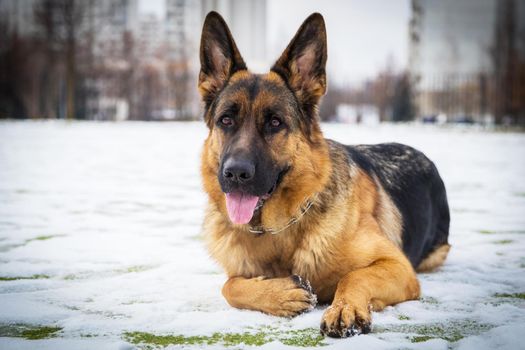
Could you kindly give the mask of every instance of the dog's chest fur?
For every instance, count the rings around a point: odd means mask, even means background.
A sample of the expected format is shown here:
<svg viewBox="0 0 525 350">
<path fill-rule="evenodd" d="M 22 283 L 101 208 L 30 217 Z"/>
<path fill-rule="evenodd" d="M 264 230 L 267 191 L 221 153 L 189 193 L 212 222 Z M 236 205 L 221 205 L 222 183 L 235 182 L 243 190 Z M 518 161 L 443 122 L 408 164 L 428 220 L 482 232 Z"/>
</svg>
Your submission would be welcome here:
<svg viewBox="0 0 525 350">
<path fill-rule="evenodd" d="M 301 261 L 304 266 L 304 255 L 310 255 L 307 249 L 319 250 L 310 239 L 302 239 L 294 228 L 279 235 L 264 234 L 259 235 L 239 230 L 231 230 L 228 234 L 212 233 L 207 245 L 211 253 L 224 267 L 229 275 L 235 276 L 254 277 L 261 276 L 272 277 L 289 276 L 296 268 L 295 261 Z M 314 270 L 313 265 L 306 270 Z M 312 256 L 312 264 L 315 262 L 315 258 Z"/>
<path fill-rule="evenodd" d="M 208 239 L 208 246 L 211 253 L 225 269 L 229 276 L 243 276 L 247 278 L 253 277 L 264 276 L 269 278 L 290 276 L 292 274 L 297 274 L 309 280 L 315 288 L 321 288 L 320 281 L 326 287 L 327 278 L 337 280 L 339 270 L 333 261 L 331 256 L 336 248 L 334 242 L 325 235 L 313 234 L 301 234 L 299 224 L 296 229 L 289 230 L 281 235 L 272 235 L 267 233 L 260 236 L 245 232 L 233 232 L 216 239 Z"/>
<path fill-rule="evenodd" d="M 258 235 L 246 231 L 224 230 L 228 223 L 224 221 L 224 217 L 215 210 L 208 211 L 205 229 L 207 233 L 207 243 L 210 253 L 222 266 L 229 276 L 242 276 L 247 278 L 263 276 L 270 278 L 279 277 L 285 277 L 296 274 L 310 281 L 320 300 L 329 298 L 335 289 L 337 281 L 342 277 L 342 270 L 337 258 L 348 243 L 347 235 L 343 235 L 345 219 L 344 215 L 348 211 L 336 210 L 320 213 L 318 208 L 313 208 L 301 221 L 287 230 L 275 235 L 267 233 Z M 325 293 L 327 298 L 322 298 Z"/>
</svg>

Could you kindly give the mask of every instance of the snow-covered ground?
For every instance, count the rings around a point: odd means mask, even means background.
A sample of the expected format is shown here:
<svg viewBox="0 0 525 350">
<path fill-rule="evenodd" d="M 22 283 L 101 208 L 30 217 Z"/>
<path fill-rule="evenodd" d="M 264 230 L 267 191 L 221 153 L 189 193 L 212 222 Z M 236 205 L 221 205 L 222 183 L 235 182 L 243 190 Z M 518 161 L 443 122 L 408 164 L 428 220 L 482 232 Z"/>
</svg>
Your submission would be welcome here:
<svg viewBox="0 0 525 350">
<path fill-rule="evenodd" d="M 326 349 L 448 349 L 525 349 L 525 134 L 495 133 L 469 129 L 445 129 L 412 125 L 368 127 L 328 124 L 323 126 L 326 136 L 347 143 L 403 142 L 420 149 L 436 162 L 447 187 L 452 217 L 450 240 L 453 248 L 444 267 L 437 273 L 420 275 L 423 297 L 418 301 L 406 302 L 373 315 L 374 329 L 372 334 L 342 340 L 324 339 L 317 335 L 324 306 L 292 319 L 283 319 L 249 311 L 236 310 L 227 305 L 220 292 L 225 275 L 207 255 L 201 239 L 201 223 L 205 201 L 198 170 L 201 145 L 207 133 L 203 123 L 0 122 L 0 349 L 126 349 L 168 346 L 172 347 L 249 348 L 259 344 L 262 350 L 304 345 L 314 346 L 327 345 Z"/>
</svg>

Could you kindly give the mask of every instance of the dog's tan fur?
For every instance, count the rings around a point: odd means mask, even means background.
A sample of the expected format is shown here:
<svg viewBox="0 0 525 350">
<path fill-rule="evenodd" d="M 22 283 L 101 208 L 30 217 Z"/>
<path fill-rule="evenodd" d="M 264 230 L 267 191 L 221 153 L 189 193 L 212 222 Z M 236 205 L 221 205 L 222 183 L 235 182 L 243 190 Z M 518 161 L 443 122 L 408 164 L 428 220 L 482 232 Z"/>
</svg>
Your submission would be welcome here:
<svg viewBox="0 0 525 350">
<path fill-rule="evenodd" d="M 431 272 L 437 269 L 443 264 L 447 257 L 451 247 L 449 244 L 444 244 L 437 248 L 432 252 L 417 266 L 416 271 L 419 272 Z"/>
<path fill-rule="evenodd" d="M 344 150 L 324 138 L 317 123 L 313 123 L 307 134 L 302 126 L 293 128 L 285 135 L 277 135 L 268 142 L 269 151 L 277 164 L 288 164 L 290 170 L 262 209 L 259 222 L 265 227 L 283 227 L 291 218 L 297 215 L 305 201 L 312 200 L 312 206 L 300 221 L 276 235 L 250 233 L 248 225 L 233 225 L 228 218 L 224 196 L 217 178 L 221 154 L 228 136 L 212 126 L 203 148 L 201 169 L 204 187 L 209 197 L 209 203 L 204 224 L 207 246 L 212 257 L 218 261 L 225 270 L 229 278 L 222 291 L 228 303 L 237 308 L 256 310 L 278 316 L 293 316 L 312 307 L 312 293 L 289 276 L 298 275 L 310 282 L 320 302 L 333 305 L 324 313 L 322 324 L 329 334 L 343 335 L 352 324 L 366 328 L 370 321 L 370 310 L 382 310 L 385 306 L 420 297 L 420 288 L 414 269 L 402 251 L 402 223 L 399 211 L 378 180 L 356 165 L 350 163 Z M 270 73 L 259 76 L 260 80 L 297 90 L 298 100 L 316 104 L 326 89 L 325 78 L 301 80 L 305 62 L 290 59 L 290 45 L 276 65 L 290 64 L 283 74 Z M 227 97 L 241 106 L 241 113 L 245 108 L 253 118 L 242 120 L 242 128 L 238 134 L 240 145 L 254 137 L 260 111 L 281 97 L 264 90 L 251 100 L 248 93 L 240 89 Z M 214 87 L 224 83 L 201 72 L 200 89 L 204 101 L 211 101 L 218 93 Z M 420 265 L 421 269 L 434 268 L 442 263 L 448 250 L 440 248 Z M 228 84 L 239 83 L 254 76 L 246 70 L 241 68 L 228 77 Z M 235 65 L 244 66 L 235 53 L 224 74 Z M 208 108 L 205 117 L 209 126 L 213 124 L 212 108 Z M 209 46 L 205 24 L 202 47 L 206 50 Z M 221 101 L 215 101 L 214 111 L 221 110 Z M 288 85 L 282 77 L 290 74 Z M 309 59 L 307 51 L 301 59 Z"/>
</svg>

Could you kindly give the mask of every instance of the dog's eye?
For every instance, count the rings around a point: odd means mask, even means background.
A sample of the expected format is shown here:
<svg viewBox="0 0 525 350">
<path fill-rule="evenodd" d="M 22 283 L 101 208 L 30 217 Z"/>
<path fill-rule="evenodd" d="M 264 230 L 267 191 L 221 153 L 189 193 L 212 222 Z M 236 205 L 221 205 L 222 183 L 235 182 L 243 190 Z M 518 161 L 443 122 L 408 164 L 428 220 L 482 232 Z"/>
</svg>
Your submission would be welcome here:
<svg viewBox="0 0 525 350">
<path fill-rule="evenodd" d="M 224 116 L 220 118 L 220 123 L 225 126 L 232 126 L 234 123 L 233 118 L 232 118 L 228 116 Z"/>
<path fill-rule="evenodd" d="M 270 126 L 273 128 L 278 128 L 282 123 L 280 119 L 276 117 L 273 117 L 270 121 Z"/>
</svg>

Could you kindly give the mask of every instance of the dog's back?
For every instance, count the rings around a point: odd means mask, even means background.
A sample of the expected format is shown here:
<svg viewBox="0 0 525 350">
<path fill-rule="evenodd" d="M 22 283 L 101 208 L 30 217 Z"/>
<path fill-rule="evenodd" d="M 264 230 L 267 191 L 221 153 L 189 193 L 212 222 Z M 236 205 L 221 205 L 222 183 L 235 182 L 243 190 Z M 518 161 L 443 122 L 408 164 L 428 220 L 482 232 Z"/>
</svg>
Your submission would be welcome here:
<svg viewBox="0 0 525 350">
<path fill-rule="evenodd" d="M 445 187 L 441 178 L 434 164 L 422 152 L 405 145 L 394 143 L 384 143 L 386 144 L 369 145 L 345 146 L 351 162 L 355 164 L 377 180 L 386 192 L 399 211 L 402 226 L 401 235 L 402 249 L 409 259 L 413 266 L 419 270 L 429 270 L 434 266 L 426 266 L 430 263 L 425 260 L 435 252 L 448 251 L 448 238 L 450 217 Z"/>
</svg>

